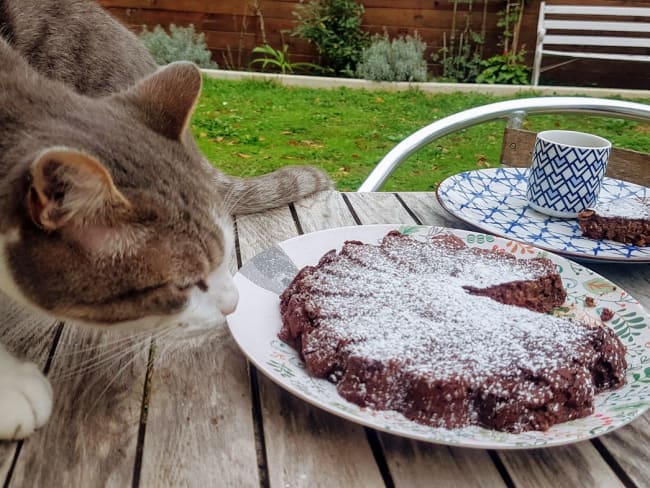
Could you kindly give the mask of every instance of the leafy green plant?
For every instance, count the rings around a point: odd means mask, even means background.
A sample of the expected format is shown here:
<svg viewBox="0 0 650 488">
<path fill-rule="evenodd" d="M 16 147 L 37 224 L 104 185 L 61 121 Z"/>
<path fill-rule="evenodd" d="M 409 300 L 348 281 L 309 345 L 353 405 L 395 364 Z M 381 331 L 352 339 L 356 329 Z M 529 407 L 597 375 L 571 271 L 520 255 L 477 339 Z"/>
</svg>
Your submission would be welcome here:
<svg viewBox="0 0 650 488">
<path fill-rule="evenodd" d="M 476 83 L 503 84 L 520 84 L 522 85 L 529 84 L 530 76 L 530 70 L 524 63 L 524 52 L 520 51 L 519 53 L 515 54 L 506 53 L 501 55 L 497 55 L 481 62 L 481 66 L 483 70 L 476 78 Z"/>
<path fill-rule="evenodd" d="M 151 32 L 144 26 L 140 38 L 149 51 L 156 62 L 161 65 L 167 64 L 171 62 L 184 60 L 193 62 L 203 68 L 218 68 L 218 65 L 212 59 L 211 53 L 207 47 L 204 34 L 200 33 L 196 33 L 192 24 L 187 27 L 181 27 L 171 24 L 168 33 L 158 24 Z"/>
<path fill-rule="evenodd" d="M 315 46 L 320 58 L 320 65 L 329 69 L 332 73 L 337 75 L 352 76 L 361 57 L 361 52 L 368 43 L 368 34 L 361 29 L 361 23 L 364 7 L 352 0 L 311 0 L 305 4 L 298 4 L 293 13 L 299 24 L 293 29 L 293 35 L 306 39 Z"/>
<path fill-rule="evenodd" d="M 424 55 L 426 45 L 416 33 L 415 36 L 401 36 L 391 41 L 386 33 L 373 36 L 369 47 L 363 49 L 361 59 L 357 67 L 357 76 L 370 80 L 381 81 L 427 81 L 427 67 Z"/>
<path fill-rule="evenodd" d="M 449 34 L 443 32 L 443 46 L 431 56 L 434 62 L 440 62 L 442 69 L 442 79 L 454 82 L 469 83 L 474 82 L 481 70 L 481 64 L 483 57 L 483 51 L 485 35 L 485 11 L 482 23 L 483 27 L 480 33 L 474 31 L 472 27 L 472 14 L 471 10 L 465 13 L 463 30 L 458 29 L 456 19 L 459 0 L 452 0 L 454 5 L 451 30 Z"/>
<path fill-rule="evenodd" d="M 506 4 L 506 8 L 498 13 L 497 27 L 502 28 L 499 45 L 503 48 L 503 54 L 494 56 L 481 62 L 483 70 L 476 78 L 477 83 L 504 84 L 529 84 L 530 76 L 530 70 L 525 63 L 525 50 L 523 46 L 519 47 L 519 41 L 524 9 L 525 0 L 509 0 Z"/>
<path fill-rule="evenodd" d="M 470 31 L 462 34 L 457 42 L 452 39 L 448 47 L 446 40 L 446 35 L 443 36 L 443 47 L 439 49 L 438 53 L 432 54 L 432 60 L 441 62 L 442 70 L 442 77 L 446 80 L 463 83 L 473 83 L 481 71 L 481 66 L 482 58 L 480 52 L 480 48 L 483 43 L 483 38 L 475 32 Z"/>
<path fill-rule="evenodd" d="M 313 63 L 303 62 L 291 62 L 288 51 L 289 48 L 287 44 L 283 44 L 282 50 L 277 50 L 267 44 L 256 47 L 251 52 L 255 54 L 261 54 L 264 56 L 251 60 L 250 65 L 260 64 L 263 70 L 270 66 L 283 74 L 290 74 L 300 70 L 317 70 L 321 67 Z"/>
</svg>

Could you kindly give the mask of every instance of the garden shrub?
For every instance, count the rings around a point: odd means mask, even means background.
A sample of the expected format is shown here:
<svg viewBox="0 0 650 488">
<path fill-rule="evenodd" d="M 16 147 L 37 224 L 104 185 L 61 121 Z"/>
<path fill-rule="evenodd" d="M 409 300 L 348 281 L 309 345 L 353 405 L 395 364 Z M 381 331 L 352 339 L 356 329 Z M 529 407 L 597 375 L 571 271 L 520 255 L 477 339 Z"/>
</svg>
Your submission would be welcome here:
<svg viewBox="0 0 650 488">
<path fill-rule="evenodd" d="M 483 70 L 476 78 L 476 83 L 503 84 L 526 85 L 530 83 L 530 70 L 525 63 L 524 58 L 525 53 L 523 50 L 515 54 L 504 54 L 491 57 L 481 63 Z"/>
<path fill-rule="evenodd" d="M 419 82 L 427 80 L 427 66 L 424 56 L 426 45 L 417 34 L 413 36 L 401 36 L 391 41 L 386 33 L 382 35 L 373 36 L 371 45 L 363 50 L 360 62 L 357 67 L 357 76 L 374 81 L 412 81 Z"/>
<path fill-rule="evenodd" d="M 465 31 L 461 33 L 459 39 L 451 38 L 448 46 L 446 33 L 443 37 L 443 46 L 435 53 L 431 56 L 434 62 L 440 62 L 442 69 L 442 80 L 451 82 L 464 83 L 474 83 L 477 76 L 482 72 L 482 47 L 484 40 L 481 35 L 471 30 L 471 27 L 467 27 Z"/>
<path fill-rule="evenodd" d="M 336 75 L 353 76 L 360 58 L 362 50 L 368 43 L 368 34 L 361 29 L 361 23 L 364 7 L 352 0 L 311 0 L 307 3 L 297 5 L 293 13 L 298 18 L 298 24 L 293 31 L 293 35 L 306 39 L 316 47 L 320 57 L 319 64 Z"/>
<path fill-rule="evenodd" d="M 205 42 L 205 37 L 203 33 L 196 33 L 192 24 L 187 27 L 182 27 L 171 24 L 169 27 L 169 34 L 158 24 L 152 31 L 148 31 L 145 26 L 140 36 L 142 41 L 158 64 L 163 65 L 176 61 L 190 61 L 203 68 L 218 68 L 218 65 L 212 59 L 212 55 Z"/>
</svg>

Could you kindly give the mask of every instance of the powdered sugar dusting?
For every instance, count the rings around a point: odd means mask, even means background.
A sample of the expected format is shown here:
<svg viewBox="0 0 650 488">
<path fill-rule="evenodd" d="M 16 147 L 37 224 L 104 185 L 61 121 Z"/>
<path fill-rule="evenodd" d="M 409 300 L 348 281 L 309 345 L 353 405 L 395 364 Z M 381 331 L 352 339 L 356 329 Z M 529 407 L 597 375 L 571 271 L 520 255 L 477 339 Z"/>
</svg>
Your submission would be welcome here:
<svg viewBox="0 0 650 488">
<path fill-rule="evenodd" d="M 435 371 L 437 379 L 457 375 L 458 362 L 465 364 L 472 383 L 496 372 L 512 371 L 513 365 L 533 372 L 556 367 L 567 351 L 584 341 L 585 328 L 564 319 L 498 303 L 487 297 L 469 296 L 464 286 L 489 286 L 509 281 L 535 278 L 541 270 L 519 268 L 512 260 L 488 258 L 470 252 L 451 255 L 442 247 L 422 245 L 405 245 L 400 240 L 385 248 L 370 246 L 347 246 L 342 253 L 349 259 L 340 259 L 319 269 L 310 279 L 312 285 L 323 293 L 313 297 L 310 307 L 318 308 L 334 336 L 351 338 L 353 342 L 346 346 L 350 353 L 383 361 L 408 357 L 408 370 Z"/>
<path fill-rule="evenodd" d="M 317 266 L 298 278 L 300 288 L 289 287 L 283 296 L 286 339 L 300 336 L 301 351 L 311 373 L 332 380 L 345 398 L 361 405 L 401 411 L 409 418 L 434 426 L 457 427 L 474 423 L 512 431 L 546 428 L 553 423 L 589 414 L 593 408 L 593 395 L 596 390 L 616 385 L 624 371 L 624 348 L 619 342 L 604 352 L 592 346 L 602 342 L 603 330 L 591 329 L 578 322 L 499 303 L 491 298 L 469 294 L 468 290 L 484 289 L 503 283 L 515 284 L 556 274 L 550 260 L 518 260 L 510 255 L 466 247 L 463 242 L 450 235 L 423 243 L 390 232 L 379 246 L 347 241 L 339 254 L 327 254 Z M 611 384 L 595 384 L 592 369 L 600 360 L 613 365 Z M 288 307 L 293 291 L 298 291 L 299 301 Z"/>
<path fill-rule="evenodd" d="M 626 198 L 624 199 L 619 199 L 606 202 L 598 202 L 596 206 L 593 208 L 601 217 L 623 217 L 631 219 L 650 219 L 650 198 Z"/>
</svg>

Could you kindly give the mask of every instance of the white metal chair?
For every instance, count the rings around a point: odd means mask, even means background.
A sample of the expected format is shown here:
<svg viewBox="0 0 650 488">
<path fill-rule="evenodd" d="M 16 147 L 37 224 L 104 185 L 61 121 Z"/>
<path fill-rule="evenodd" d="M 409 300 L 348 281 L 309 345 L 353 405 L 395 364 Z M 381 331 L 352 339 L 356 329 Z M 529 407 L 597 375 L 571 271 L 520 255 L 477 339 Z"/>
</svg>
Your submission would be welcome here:
<svg viewBox="0 0 650 488">
<path fill-rule="evenodd" d="M 406 159 L 421 148 L 442 137 L 462 129 L 498 119 L 506 119 L 508 128 L 520 129 L 527 115 L 555 113 L 580 113 L 615 118 L 622 118 L 650 122 L 650 105 L 624 101 L 595 98 L 571 97 L 537 97 L 492 103 L 463 111 L 446 117 L 430 124 L 415 132 L 400 142 L 381 160 L 359 188 L 357 192 L 367 192 L 378 191 L 395 169 Z M 635 176 L 634 182 L 650 185 L 650 159 L 645 154 L 638 158 L 632 157 L 633 164 L 640 164 L 639 168 L 623 168 L 622 172 Z M 625 179 L 617 174 L 617 168 L 624 165 L 611 164 L 616 157 L 613 151 L 608 168 L 608 175 Z"/>
</svg>

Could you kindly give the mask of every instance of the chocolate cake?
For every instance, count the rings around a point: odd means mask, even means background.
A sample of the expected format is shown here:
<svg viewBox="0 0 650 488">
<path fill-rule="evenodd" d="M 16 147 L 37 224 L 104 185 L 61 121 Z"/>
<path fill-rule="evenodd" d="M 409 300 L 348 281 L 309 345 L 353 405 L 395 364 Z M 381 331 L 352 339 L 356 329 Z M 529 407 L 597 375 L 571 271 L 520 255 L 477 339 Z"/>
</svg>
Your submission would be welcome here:
<svg viewBox="0 0 650 488">
<path fill-rule="evenodd" d="M 347 240 L 339 253 L 333 250 L 323 256 L 317 265 L 303 268 L 280 297 L 283 326 L 278 337 L 298 350 L 310 374 L 333 381 L 342 397 L 359 405 L 381 410 L 396 410 L 415 421 L 436 427 L 455 428 L 473 424 L 504 431 L 546 430 L 553 424 L 592 414 L 595 393 L 623 385 L 626 366 L 625 348 L 608 327 L 591 327 L 580 322 L 543 313 L 563 303 L 566 294 L 553 264 L 549 259 L 517 259 L 509 254 L 470 248 L 454 235 L 439 235 L 424 243 L 392 231 L 377 246 Z"/>
<path fill-rule="evenodd" d="M 578 215 L 578 220 L 583 236 L 595 239 L 607 239 L 643 247 L 650 246 L 650 198 L 631 198 L 627 199 L 620 199 L 604 203 L 599 203 L 595 207 L 587 209 Z"/>
</svg>

